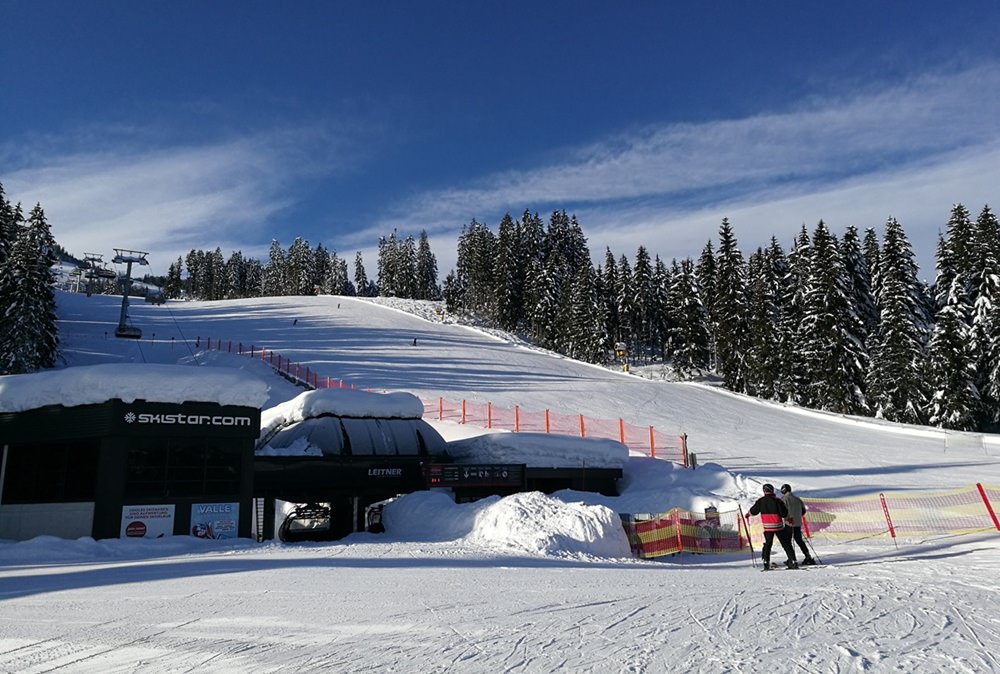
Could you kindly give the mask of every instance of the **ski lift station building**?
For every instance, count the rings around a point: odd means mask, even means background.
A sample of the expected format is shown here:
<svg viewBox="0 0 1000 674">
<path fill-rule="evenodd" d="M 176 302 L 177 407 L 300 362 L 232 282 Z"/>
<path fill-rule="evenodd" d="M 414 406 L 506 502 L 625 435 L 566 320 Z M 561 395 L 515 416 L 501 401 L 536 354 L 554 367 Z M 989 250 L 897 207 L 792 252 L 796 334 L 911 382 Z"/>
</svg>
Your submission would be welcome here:
<svg viewBox="0 0 1000 674">
<path fill-rule="evenodd" d="M 448 444 L 423 417 L 423 402 L 409 393 L 375 393 L 346 389 L 309 390 L 286 402 L 267 408 L 268 386 L 260 377 L 232 368 L 129 364 L 104 364 L 0 377 L 0 539 L 24 540 L 41 535 L 75 538 L 151 537 L 188 534 L 214 538 L 245 537 L 274 538 L 286 504 L 322 504 L 323 524 L 318 539 L 335 539 L 366 528 L 366 508 L 382 500 L 431 487 L 450 488 L 458 501 L 535 489 L 575 488 L 614 494 L 621 469 L 588 467 L 584 470 L 536 468 L 512 462 L 500 434 Z M 608 441 L 575 439 L 575 445 Z"/>
</svg>

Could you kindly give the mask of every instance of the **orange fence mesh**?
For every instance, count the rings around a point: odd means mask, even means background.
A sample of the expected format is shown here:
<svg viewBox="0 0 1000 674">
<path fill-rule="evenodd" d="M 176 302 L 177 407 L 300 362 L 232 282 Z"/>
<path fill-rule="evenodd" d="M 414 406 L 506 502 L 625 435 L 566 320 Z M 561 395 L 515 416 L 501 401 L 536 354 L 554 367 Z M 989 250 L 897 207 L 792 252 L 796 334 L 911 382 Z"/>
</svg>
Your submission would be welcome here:
<svg viewBox="0 0 1000 674">
<path fill-rule="evenodd" d="M 689 461 L 685 436 L 668 435 L 656 431 L 653 426 L 639 426 L 627 423 L 622 419 L 606 419 L 564 414 L 545 410 L 541 412 L 525 410 L 516 405 L 513 409 L 463 400 L 458 402 L 438 399 L 422 399 L 424 406 L 424 418 L 475 425 L 485 428 L 521 432 L 532 432 L 611 439 L 623 442 L 633 453 L 662 458 L 688 467 Z M 258 358 L 287 378 L 312 388 L 360 388 L 352 384 L 320 374 L 273 351 L 242 343 L 208 338 L 204 348 Z M 195 345 L 202 346 L 200 336 Z"/>
<path fill-rule="evenodd" d="M 929 493 L 897 493 L 837 499 L 803 499 L 807 509 L 803 530 L 809 538 L 856 539 L 877 536 L 915 538 L 939 534 L 959 535 L 1000 530 L 1000 523 L 994 504 L 1000 503 L 1000 487 L 979 484 L 949 491 Z M 751 518 L 749 528 L 740 522 L 739 511 L 697 514 L 675 508 L 659 515 L 620 515 L 635 557 L 653 558 L 685 551 L 701 553 L 730 553 L 745 548 L 749 534 L 751 544 L 760 545 L 764 540 L 759 518 Z"/>
</svg>

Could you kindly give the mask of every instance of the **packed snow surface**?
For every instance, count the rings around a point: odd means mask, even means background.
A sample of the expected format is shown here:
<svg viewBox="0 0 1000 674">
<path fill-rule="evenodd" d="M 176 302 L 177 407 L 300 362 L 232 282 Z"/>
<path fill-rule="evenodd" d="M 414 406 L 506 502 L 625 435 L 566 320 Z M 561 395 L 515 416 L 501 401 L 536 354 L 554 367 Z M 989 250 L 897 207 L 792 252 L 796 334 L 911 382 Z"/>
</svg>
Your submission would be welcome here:
<svg viewBox="0 0 1000 674">
<path fill-rule="evenodd" d="M 65 541 L 43 537 L 20 543 L 0 542 L 0 671 L 21 672 L 538 672 L 1000 672 L 1000 532 L 895 541 L 884 535 L 812 542 L 822 567 L 759 574 L 748 551 L 737 555 L 680 555 L 652 563 L 631 558 L 616 518 L 618 513 L 658 513 L 676 506 L 687 510 L 747 508 L 764 482 L 792 484 L 801 497 L 845 498 L 894 491 L 925 493 L 982 482 L 1000 483 L 1000 445 L 992 435 L 954 433 L 821 413 L 762 402 L 703 385 L 656 382 L 579 363 L 529 347 L 515 337 L 458 326 L 434 304 L 397 302 L 394 309 L 351 297 L 278 298 L 133 307 L 131 319 L 153 338 L 130 343 L 103 338 L 117 319 L 117 298 L 59 295 L 60 327 L 67 367 L 98 363 L 180 363 L 199 373 L 208 365 L 244 371 L 266 383 L 268 408 L 290 400 L 302 392 L 258 360 L 236 355 L 236 344 L 267 346 L 323 375 L 373 389 L 615 419 L 687 435 L 701 462 L 697 471 L 635 455 L 625 461 L 617 498 L 582 492 L 532 493 L 460 504 L 438 491 L 399 496 L 385 507 L 386 534 L 353 534 L 340 542 L 286 545 L 176 537 L 154 540 Z M 449 441 L 487 433 L 460 424 L 432 422 Z M 207 338 L 232 340 L 233 351 L 202 349 Z"/>
<path fill-rule="evenodd" d="M 629 451 L 626 446 L 615 440 L 537 433 L 494 432 L 450 442 L 448 448 L 449 453 L 458 460 L 472 460 L 491 463 L 524 463 L 536 467 L 563 467 L 622 468 L 629 459 Z"/>
</svg>

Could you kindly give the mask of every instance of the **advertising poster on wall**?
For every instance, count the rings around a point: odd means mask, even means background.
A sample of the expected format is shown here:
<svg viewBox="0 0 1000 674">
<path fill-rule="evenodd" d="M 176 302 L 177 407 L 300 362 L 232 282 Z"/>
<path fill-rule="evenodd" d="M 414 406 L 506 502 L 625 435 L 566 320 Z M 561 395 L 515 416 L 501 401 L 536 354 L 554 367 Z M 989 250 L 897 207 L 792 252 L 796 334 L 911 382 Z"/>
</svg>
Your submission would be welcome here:
<svg viewBox="0 0 1000 674">
<path fill-rule="evenodd" d="M 212 539 L 223 539 L 236 538 L 238 534 L 239 508 L 239 503 L 210 503 L 208 504 L 193 504 L 191 508 L 191 535 L 201 538 Z"/>
<path fill-rule="evenodd" d="M 126 505 L 122 507 L 121 538 L 157 538 L 173 535 L 175 504 L 164 504 L 162 505 Z"/>
</svg>

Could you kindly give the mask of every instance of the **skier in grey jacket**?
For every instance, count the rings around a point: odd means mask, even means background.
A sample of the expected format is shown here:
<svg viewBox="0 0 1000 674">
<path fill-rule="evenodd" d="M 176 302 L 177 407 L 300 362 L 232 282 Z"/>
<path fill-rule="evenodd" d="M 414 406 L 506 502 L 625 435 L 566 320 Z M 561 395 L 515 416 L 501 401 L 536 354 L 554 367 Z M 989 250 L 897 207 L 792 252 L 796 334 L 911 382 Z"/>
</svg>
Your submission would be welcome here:
<svg viewBox="0 0 1000 674">
<path fill-rule="evenodd" d="M 785 521 L 791 527 L 792 533 L 792 537 L 795 542 L 802 551 L 804 556 L 802 565 L 815 565 L 816 563 L 810 554 L 810 552 L 802 536 L 802 517 L 807 511 L 806 507 L 800 498 L 792 492 L 790 485 L 786 483 L 781 486 L 782 499 L 786 507 L 788 514 Z"/>
</svg>

